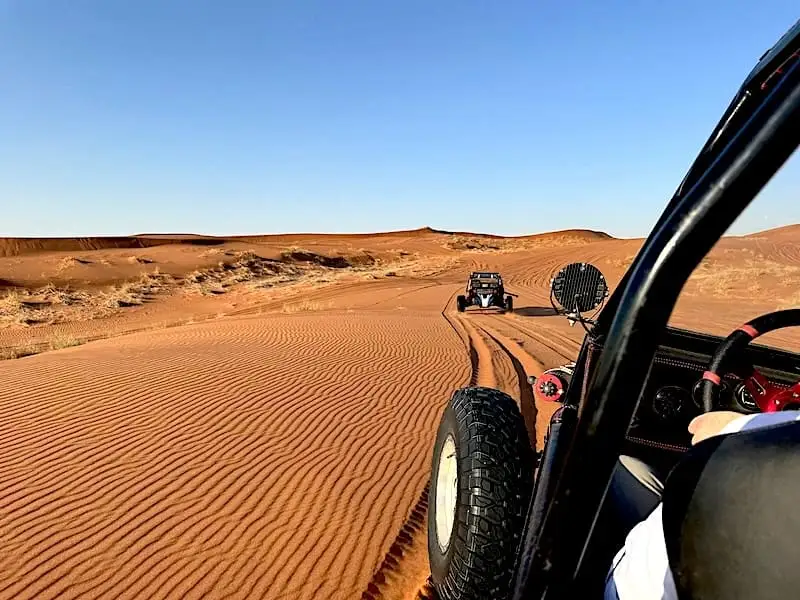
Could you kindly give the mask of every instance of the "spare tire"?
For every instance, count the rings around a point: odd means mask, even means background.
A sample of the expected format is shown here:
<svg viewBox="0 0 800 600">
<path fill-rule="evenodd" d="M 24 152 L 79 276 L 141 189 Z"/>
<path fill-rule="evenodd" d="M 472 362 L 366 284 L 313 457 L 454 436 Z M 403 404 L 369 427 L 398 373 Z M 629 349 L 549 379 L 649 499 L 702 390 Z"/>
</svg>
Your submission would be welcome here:
<svg viewBox="0 0 800 600">
<path fill-rule="evenodd" d="M 446 407 L 439 426 L 433 454 L 428 520 L 428 550 L 432 582 L 441 600 L 500 600 L 510 597 L 517 552 L 532 491 L 535 465 L 527 431 L 516 402 L 505 393 L 492 388 L 470 387 L 457 390 Z"/>
</svg>

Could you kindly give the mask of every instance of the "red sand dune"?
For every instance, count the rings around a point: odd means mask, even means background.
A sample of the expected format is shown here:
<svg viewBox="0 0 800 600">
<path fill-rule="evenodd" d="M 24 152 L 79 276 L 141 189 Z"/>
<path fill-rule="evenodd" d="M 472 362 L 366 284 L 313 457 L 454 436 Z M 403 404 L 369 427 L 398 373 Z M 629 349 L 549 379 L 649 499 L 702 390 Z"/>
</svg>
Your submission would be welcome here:
<svg viewBox="0 0 800 600">
<path fill-rule="evenodd" d="M 535 407 L 524 377 L 575 357 L 582 333 L 550 312 L 547 289 L 551 277 L 565 262 L 593 261 L 616 283 L 642 240 L 617 240 L 598 233 L 574 231 L 515 239 L 419 231 L 369 236 L 259 236 L 224 240 L 219 249 L 278 258 L 290 245 L 342 257 L 360 253 L 400 260 L 399 249 L 415 260 L 382 264 L 381 270 L 326 269 L 330 281 L 306 280 L 266 289 L 235 283 L 219 295 L 181 295 L 173 290 L 102 318 L 27 326 L 16 324 L 0 327 L 0 349 L 57 335 L 91 343 L 0 362 L 0 578 L 0 598 L 399 598 L 427 597 L 424 513 L 431 447 L 441 408 L 456 387 L 470 383 L 497 386 L 515 396 L 540 441 L 552 407 Z M 757 314 L 799 301 L 800 241 L 781 230 L 722 240 L 687 287 L 672 322 L 722 334 Z M 218 263 L 221 256 L 172 235 L 62 242 L 0 242 L 0 279 L 35 286 L 74 256 L 59 277 L 90 288 L 161 268 L 177 277 Z M 458 314 L 453 305 L 467 272 L 474 269 L 500 269 L 518 298 L 514 315 Z M 798 350 L 800 334 L 786 329 L 766 341 Z M 453 240 L 479 238 L 496 248 L 453 249 Z"/>
</svg>

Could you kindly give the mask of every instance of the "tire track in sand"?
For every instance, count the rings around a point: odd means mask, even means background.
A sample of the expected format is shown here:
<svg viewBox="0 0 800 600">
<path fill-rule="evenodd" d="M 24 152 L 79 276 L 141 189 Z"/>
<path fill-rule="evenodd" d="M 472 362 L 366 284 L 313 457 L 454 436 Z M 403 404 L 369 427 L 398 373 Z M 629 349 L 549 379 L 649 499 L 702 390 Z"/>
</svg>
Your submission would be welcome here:
<svg viewBox="0 0 800 600">
<path fill-rule="evenodd" d="M 468 338 L 468 349 L 472 366 L 472 375 L 470 381 L 470 386 L 497 387 L 498 378 L 495 369 L 492 357 L 492 351 L 485 338 L 480 335 L 479 330 L 474 327 L 466 318 L 460 316 L 453 319 L 457 322 L 464 328 Z"/>
<path fill-rule="evenodd" d="M 541 374 L 541 366 L 508 338 L 490 328 L 476 323 L 466 316 L 448 312 L 454 293 L 441 313 L 443 317 L 460 337 L 471 359 L 472 371 L 469 385 L 496 387 L 500 386 L 519 402 L 526 424 L 531 423 L 531 431 L 540 431 L 536 426 L 536 409 L 530 387 L 527 383 L 527 374 Z M 362 600 L 432 600 L 437 598 L 429 577 L 430 570 L 427 558 L 427 512 L 429 505 L 429 480 L 422 493 L 362 595 Z"/>
<path fill-rule="evenodd" d="M 540 376 L 544 369 L 543 365 L 527 353 L 513 340 L 493 329 L 483 324 L 479 326 L 488 337 L 492 339 L 505 355 L 512 366 L 516 377 L 519 394 L 517 398 L 522 416 L 529 434 L 531 446 L 538 449 L 544 448 L 544 436 L 549 418 L 544 422 L 536 405 L 531 386 L 527 381 L 528 375 Z"/>
<path fill-rule="evenodd" d="M 427 557 L 427 514 L 429 498 L 430 480 L 428 479 L 417 501 L 404 522 L 366 588 L 361 594 L 361 600 L 435 600 L 437 596 L 431 584 L 429 576 L 430 569 Z M 441 316 L 461 340 L 470 355 L 471 373 L 468 385 L 474 385 L 477 380 L 479 354 L 475 348 L 472 335 L 461 321 L 448 315 L 448 311 L 458 290 L 450 296 L 441 312 Z"/>
</svg>

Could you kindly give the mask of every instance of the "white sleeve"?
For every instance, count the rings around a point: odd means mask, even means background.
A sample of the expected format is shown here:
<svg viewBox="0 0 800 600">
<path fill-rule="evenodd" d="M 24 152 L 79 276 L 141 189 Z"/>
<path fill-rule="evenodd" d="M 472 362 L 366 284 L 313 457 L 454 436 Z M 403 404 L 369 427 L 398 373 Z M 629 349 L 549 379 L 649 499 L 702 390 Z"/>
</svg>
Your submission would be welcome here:
<svg viewBox="0 0 800 600">
<path fill-rule="evenodd" d="M 778 425 L 789 422 L 800 420 L 800 410 L 787 410 L 778 412 L 766 413 L 759 413 L 748 415 L 744 415 L 730 422 L 720 431 L 718 435 L 733 433 Z"/>
<path fill-rule="evenodd" d="M 662 506 L 660 503 L 649 517 L 635 526 L 628 535 L 624 546 L 615 557 L 606 581 L 604 600 L 677 600 L 678 596 L 669 566 L 662 522 Z M 720 431 L 720 435 L 762 428 L 800 420 L 800 411 L 792 410 L 772 413 L 760 413 L 743 416 L 732 421 Z"/>
<path fill-rule="evenodd" d="M 637 524 L 627 536 L 624 546 L 615 557 L 608 577 L 606 581 L 604 600 L 677 600 L 678 597 L 669 567 L 662 523 L 662 506 L 660 503 L 653 512 L 643 521 Z"/>
</svg>

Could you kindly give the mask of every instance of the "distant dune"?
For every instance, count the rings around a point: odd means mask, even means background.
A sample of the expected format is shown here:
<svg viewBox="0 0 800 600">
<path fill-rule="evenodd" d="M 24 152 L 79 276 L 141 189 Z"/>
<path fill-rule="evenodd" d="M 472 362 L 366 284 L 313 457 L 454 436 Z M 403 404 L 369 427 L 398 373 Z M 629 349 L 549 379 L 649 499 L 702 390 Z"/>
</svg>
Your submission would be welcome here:
<svg viewBox="0 0 800 600">
<path fill-rule="evenodd" d="M 7 257 L 46 252 L 74 252 L 98 250 L 116 248 L 141 248 L 163 243 L 170 243 L 169 241 L 150 243 L 146 240 L 142 240 L 128 235 L 128 237 L 95 237 L 73 238 L 0 238 L 0 257 Z"/>
<path fill-rule="evenodd" d="M 793 224 L 776 228 L 765 230 L 747 235 L 742 237 L 754 239 L 755 238 L 761 238 L 768 239 L 772 241 L 800 241 L 800 224 Z"/>
<path fill-rule="evenodd" d="M 550 279 L 565 264 L 580 260 L 598 265 L 613 288 L 642 245 L 642 239 L 618 239 L 602 232 L 577 229 L 514 237 L 424 228 L 371 234 L 296 234 L 228 237 L 178 233 L 79 238 L 17 238 L 0 240 L 0 359 L 0 447 L 0 599 L 79 598 L 243 598 L 400 600 L 429 598 L 425 526 L 432 443 L 442 407 L 454 389 L 467 384 L 498 387 L 516 399 L 540 449 L 554 404 L 535 405 L 526 376 L 576 358 L 584 332 L 553 313 L 549 296 Z M 672 317 L 672 324 L 723 335 L 760 313 L 800 304 L 800 225 L 723 239 L 693 274 Z M 499 270 L 516 297 L 514 314 L 456 312 L 455 301 L 470 270 Z M 792 328 L 768 334 L 767 343 L 798 350 L 800 331 Z"/>
<path fill-rule="evenodd" d="M 299 241 L 314 242 L 314 241 L 331 242 L 354 240 L 371 240 L 444 236 L 465 236 L 490 239 L 521 240 L 543 239 L 567 236 L 589 240 L 615 239 L 607 233 L 598 231 L 575 229 L 519 236 L 503 236 L 485 233 L 446 231 L 426 227 L 418 229 L 370 233 L 299 233 L 229 236 L 218 236 L 188 233 L 144 233 L 127 236 L 59 237 L 12 237 L 0 238 L 0 257 L 9 257 L 48 252 L 81 252 L 114 249 L 126 249 L 145 248 L 173 244 L 182 244 L 206 246 L 221 245 L 227 242 L 263 243 L 291 243 Z"/>
</svg>

